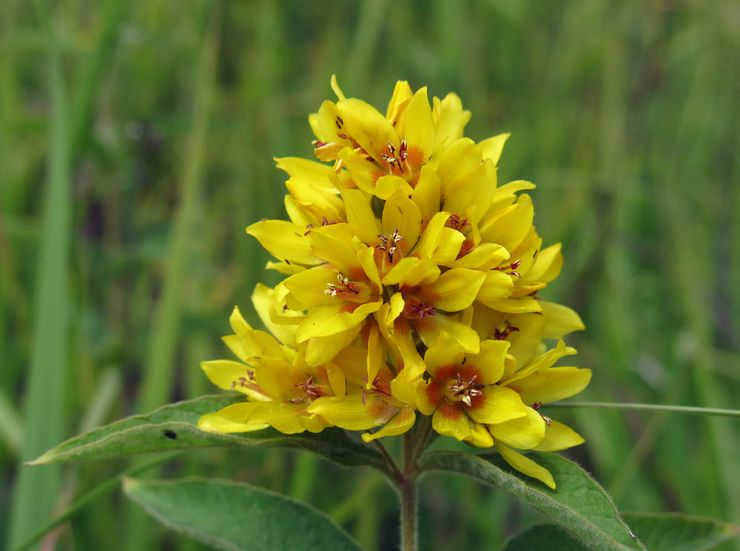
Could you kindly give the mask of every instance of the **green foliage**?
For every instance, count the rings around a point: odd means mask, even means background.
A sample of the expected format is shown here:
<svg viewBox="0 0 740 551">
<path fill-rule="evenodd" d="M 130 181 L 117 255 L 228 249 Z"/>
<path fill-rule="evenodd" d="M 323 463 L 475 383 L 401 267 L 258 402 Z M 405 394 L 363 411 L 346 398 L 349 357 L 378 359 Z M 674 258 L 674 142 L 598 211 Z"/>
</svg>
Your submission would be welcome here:
<svg viewBox="0 0 740 551">
<path fill-rule="evenodd" d="M 711 519 L 675 514 L 628 513 L 623 515 L 639 537 L 651 551 L 709 551 L 725 541 L 740 535 L 740 527 Z M 556 549 L 560 551 L 587 551 L 590 547 L 572 537 L 559 526 L 552 524 L 543 524 L 534 526 L 511 538 L 501 551 L 528 551 L 532 549 Z"/>
<path fill-rule="evenodd" d="M 90 431 L 60 444 L 32 462 L 37 465 L 74 461 L 83 461 L 132 456 L 137 454 L 199 448 L 222 447 L 245 447 L 266 446 L 299 449 L 313 452 L 339 464 L 347 466 L 370 465 L 383 470 L 384 465 L 378 452 L 352 440 L 342 430 L 326 430 L 317 434 L 307 433 L 288 435 L 269 429 L 249 433 L 231 434 L 210 433 L 199 430 L 196 426 L 198 419 L 202 414 L 215 411 L 244 398 L 224 395 L 202 397 L 161 407 L 148 414 L 130 417 Z"/>
<path fill-rule="evenodd" d="M 511 468 L 498 456 L 477 456 L 467 453 L 437 450 L 427 453 L 421 460 L 421 467 L 426 470 L 450 471 L 463 474 L 506 491 L 514 497 L 529 506 L 536 508 L 561 526 L 575 538 L 587 545 L 592 545 L 599 549 L 612 550 L 645 549 L 621 518 L 613 502 L 604 489 L 576 464 L 556 454 L 538 454 L 536 460 L 551 472 L 558 485 L 556 490 L 550 490 L 537 481 L 521 475 Z"/>
<path fill-rule="evenodd" d="M 624 513 L 623 518 L 627 521 L 638 536 L 651 551 L 698 551 L 712 549 L 726 541 L 740 536 L 740 525 L 719 521 L 714 519 L 671 513 Z"/>
<path fill-rule="evenodd" d="M 0 387 L 14 408 L 0 408 L 0 512 L 0 533 L 8 535 L 12 516 L 32 531 L 47 523 L 51 502 L 40 499 L 54 487 L 45 480 L 54 467 L 28 467 L 21 464 L 67 436 L 79 434 L 109 368 L 119 372 L 123 388 L 106 406 L 104 423 L 143 410 L 144 384 L 152 406 L 204 393 L 191 380 L 208 388 L 197 362 L 229 354 L 217 337 L 228 330 L 227 317 L 235 303 L 249 316 L 249 294 L 256 281 L 270 281 L 262 251 L 242 232 L 247 223 L 282 215 L 283 175 L 274 168 L 273 156 L 311 154 L 307 116 L 329 95 L 328 76 L 335 71 L 346 92 L 360 95 L 382 108 L 396 79 L 405 78 L 439 96 L 454 89 L 473 113 L 469 133 L 478 140 L 503 131 L 513 133 L 501 162 L 500 182 L 522 177 L 535 181 L 536 223 L 547 244 L 563 242 L 565 271 L 545 297 L 578 309 L 588 329 L 571 341 L 579 349 L 578 364 L 595 369 L 593 383 L 582 399 L 731 407 L 738 390 L 740 292 L 740 200 L 736 84 L 727 62 L 738 58 L 737 1 L 694 2 L 526 1 L 297 2 L 293 0 L 219 1 L 125 3 L 121 0 L 37 2 L 1 1 L 0 14 Z M 601 481 L 621 510 L 675 510 L 740 519 L 737 421 L 658 413 L 552 409 L 546 414 L 566 420 L 588 440 L 573 456 Z M 514 508 L 503 492 L 483 491 L 472 479 L 426 479 L 420 505 L 426 549 L 480 548 L 480 542 L 500 542 L 535 518 Z M 342 512 L 342 524 L 355 535 L 380 522 L 376 548 L 394 546 L 395 507 L 392 494 L 380 483 L 372 507 L 343 508 L 345 497 L 365 487 L 364 479 L 323 462 L 295 488 L 319 509 Z M 296 467 L 292 454 L 259 446 L 243 454 L 204 450 L 167 466 L 169 475 L 198 474 L 259 481 L 271 489 L 286 491 Z M 126 530 L 118 498 L 111 493 L 82 510 L 58 532 L 58 547 L 92 548 L 117 542 Z M 116 474 L 115 466 L 99 461 L 65 472 L 57 510 Z M 57 131 L 61 106 L 68 110 L 69 188 L 49 215 L 43 205 L 64 141 Z M 67 92 L 64 107 L 49 71 L 49 50 L 58 46 Z M 25 454 L 14 447 L 40 430 L 56 434 Z M 184 550 L 186 543 L 154 531 L 147 545 Z M 199 177 L 198 194 L 183 217 L 185 190 Z M 172 253 L 180 218 L 187 218 L 187 236 Z M 19 477 L 43 491 L 24 490 L 26 505 L 19 505 Z M 42 326 L 57 326 L 66 309 L 69 326 L 64 334 Z M 211 86 L 209 109 L 193 109 Z M 40 279 L 57 298 L 41 297 Z M 63 247 L 47 246 L 69 239 L 66 259 Z M 41 18 L 47 7 L 53 33 Z M 69 215 L 69 227 L 53 223 Z"/>
<path fill-rule="evenodd" d="M 148 481 L 125 479 L 123 485 L 125 494 L 166 526 L 203 542 L 214 548 L 235 551 L 273 551 L 279 549 L 319 549 L 327 551 L 359 551 L 359 547 L 348 534 L 320 512 L 304 504 L 253 486 L 218 480 L 193 478 L 171 481 Z"/>
</svg>

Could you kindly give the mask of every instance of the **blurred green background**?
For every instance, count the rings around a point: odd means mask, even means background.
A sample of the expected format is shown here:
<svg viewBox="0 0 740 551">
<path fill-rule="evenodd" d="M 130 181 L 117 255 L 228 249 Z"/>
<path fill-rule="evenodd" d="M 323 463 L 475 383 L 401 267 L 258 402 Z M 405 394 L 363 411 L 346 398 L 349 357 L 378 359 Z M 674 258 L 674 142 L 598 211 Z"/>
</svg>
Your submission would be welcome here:
<svg viewBox="0 0 740 551">
<path fill-rule="evenodd" d="M 272 156 L 312 156 L 307 115 L 330 96 L 329 77 L 335 71 L 345 91 L 384 108 L 397 78 L 441 96 L 455 90 L 474 114 L 467 133 L 476 140 L 505 131 L 513 132 L 501 162 L 500 181 L 523 178 L 535 181 L 536 223 L 547 244 L 562 241 L 567 266 L 546 296 L 577 308 L 589 329 L 571 339 L 580 351 L 578 364 L 594 368 L 594 382 L 582 398 L 738 408 L 740 368 L 740 221 L 739 112 L 740 4 L 736 1 L 438 1 L 293 2 L 66 0 L 51 3 L 3 0 L 0 7 L 0 543 L 17 545 L 78 496 L 127 468 L 124 462 L 30 468 L 18 464 L 90 426 L 212 390 L 197 366 L 200 360 L 228 356 L 219 339 L 234 303 L 247 312 L 253 284 L 276 279 L 262 270 L 266 257 L 242 228 L 262 217 L 282 217 L 283 175 L 274 168 Z M 740 521 L 738 422 L 667 414 L 644 414 L 582 409 L 556 411 L 587 437 L 587 444 L 571 453 L 605 485 L 623 510 L 676 510 Z M 151 476 L 202 474 L 255 482 L 308 500 L 340 522 L 369 549 L 393 548 L 397 537 L 395 496 L 373 472 L 339 470 L 311 457 L 280 451 L 206 451 L 179 458 Z M 491 490 L 464 479 L 430 476 L 422 487 L 422 549 L 496 548 L 506 537 L 537 518 Z M 46 541 L 63 549 L 196 549 L 200 547 L 163 530 L 128 506 L 117 488 L 80 511 Z"/>
</svg>

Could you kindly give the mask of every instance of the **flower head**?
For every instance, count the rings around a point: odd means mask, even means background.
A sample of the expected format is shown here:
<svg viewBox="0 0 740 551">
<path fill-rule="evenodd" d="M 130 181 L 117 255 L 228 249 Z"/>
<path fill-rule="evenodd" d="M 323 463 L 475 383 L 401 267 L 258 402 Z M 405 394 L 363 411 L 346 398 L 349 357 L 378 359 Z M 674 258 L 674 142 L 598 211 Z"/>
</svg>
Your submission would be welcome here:
<svg viewBox="0 0 740 551">
<path fill-rule="evenodd" d="M 497 167 L 508 133 L 476 142 L 462 135 L 470 116 L 454 93 L 429 101 L 426 87 L 413 91 L 407 82 L 398 82 L 384 114 L 362 100 L 347 97 L 332 77 L 336 101 L 326 101 L 308 118 L 315 137 L 315 159 L 277 158 L 277 166 L 287 173 L 285 205 L 289 220 L 262 220 L 246 228 L 277 260 L 267 264 L 287 277 L 272 290 L 258 285 L 252 301 L 271 334 L 251 328 L 236 310 L 232 317 L 233 335 L 223 338 L 240 361 L 204 362 L 203 368 L 215 385 L 242 392 L 248 400 L 201 418 L 202 428 L 223 432 L 257 430 L 269 425 L 283 432 L 318 431 L 329 426 L 364 432 L 365 441 L 406 432 L 421 415 L 431 417 L 434 430 L 481 448 L 495 446 L 515 468 L 554 487 L 551 475 L 515 449 L 557 450 L 582 442 L 572 430 L 541 414 L 541 404 L 574 395 L 587 385 L 591 371 L 574 367 L 554 367 L 556 360 L 576 352 L 561 341 L 548 351 L 546 341 L 583 328 L 579 316 L 567 307 L 541 300 L 539 294 L 563 267 L 559 243 L 545 248 L 535 228 L 533 202 L 525 192 L 535 186 L 522 180 L 498 186 Z"/>
</svg>

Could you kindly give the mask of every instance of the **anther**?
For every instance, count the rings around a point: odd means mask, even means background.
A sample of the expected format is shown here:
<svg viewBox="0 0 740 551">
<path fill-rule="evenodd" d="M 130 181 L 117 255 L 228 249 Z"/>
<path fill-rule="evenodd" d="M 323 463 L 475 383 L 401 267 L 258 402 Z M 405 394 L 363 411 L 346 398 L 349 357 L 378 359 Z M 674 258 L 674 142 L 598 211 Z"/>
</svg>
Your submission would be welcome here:
<svg viewBox="0 0 740 551">
<path fill-rule="evenodd" d="M 398 250 L 398 245 L 404 238 L 399 234 L 398 229 L 394 229 L 393 233 L 388 237 L 382 234 L 378 234 L 377 236 L 381 243 L 376 246 L 377 249 L 385 251 L 389 262 L 393 263 L 395 259 L 395 255 Z"/>
<path fill-rule="evenodd" d="M 461 217 L 453 213 L 447 220 L 445 226 L 461 232 L 469 225 L 469 221 L 465 217 Z"/>
<path fill-rule="evenodd" d="M 348 293 L 356 295 L 360 293 L 360 288 L 358 284 L 342 274 L 343 273 L 337 273 L 337 284 L 331 283 L 327 283 L 324 292 L 324 294 L 331 296 L 336 296 L 340 293 Z"/>
<path fill-rule="evenodd" d="M 465 381 L 459 373 L 456 376 L 456 382 L 449 386 L 450 391 L 456 396 L 459 396 L 461 400 L 468 406 L 472 406 L 472 398 L 483 395 L 483 391 L 476 386 L 477 375 L 474 375 L 469 379 Z"/>
<path fill-rule="evenodd" d="M 508 338 L 511 333 L 520 331 L 519 327 L 513 326 L 508 320 L 504 322 L 506 327 L 502 329 L 495 328 L 493 332 L 493 338 L 496 340 L 504 340 Z"/>
</svg>

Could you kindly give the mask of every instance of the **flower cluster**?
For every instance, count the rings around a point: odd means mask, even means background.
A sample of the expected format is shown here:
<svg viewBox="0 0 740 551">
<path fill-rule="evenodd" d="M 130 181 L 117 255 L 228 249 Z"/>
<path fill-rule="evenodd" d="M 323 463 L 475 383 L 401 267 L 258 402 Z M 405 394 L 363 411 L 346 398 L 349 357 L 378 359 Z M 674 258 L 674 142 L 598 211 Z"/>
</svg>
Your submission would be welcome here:
<svg viewBox="0 0 740 551">
<path fill-rule="evenodd" d="M 270 426 L 284 433 L 317 432 L 331 426 L 361 432 L 364 441 L 408 432 L 419 416 L 430 416 L 434 431 L 481 448 L 494 446 L 515 469 L 555 487 L 551 473 L 517 450 L 557 451 L 584 441 L 569 427 L 540 414 L 541 404 L 573 396 L 589 384 L 590 369 L 554 366 L 561 358 L 576 353 L 559 338 L 583 327 L 580 317 L 570 308 L 540 299 L 539 292 L 559 274 L 563 263 L 559 244 L 544 248 L 533 224 L 534 210 L 530 196 L 523 192 L 535 186 L 523 180 L 497 185 L 497 165 L 508 134 L 498 135 L 477 143 L 462 134 L 470 116 L 454 93 L 429 102 L 426 87 L 414 92 L 406 81 L 397 82 L 385 114 L 357 98 L 347 98 L 332 77 L 332 87 L 339 100 L 325 102 L 309 117 L 317 160 L 279 158 L 276 165 L 287 173 L 285 205 L 290 221 L 263 220 L 246 228 L 277 260 L 267 265 L 287 277 L 272 289 L 258 284 L 253 296 L 254 307 L 270 333 L 252 328 L 235 308 L 231 318 L 233 333 L 223 339 L 239 361 L 222 360 L 203 362 L 203 368 L 213 384 L 244 393 L 248 399 L 201 418 L 201 429 L 223 432 L 254 431 Z M 547 339 L 557 340 L 548 350 Z"/>
</svg>

